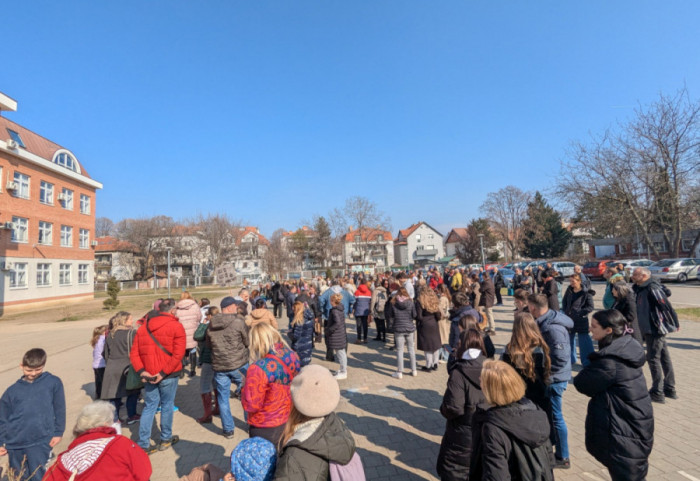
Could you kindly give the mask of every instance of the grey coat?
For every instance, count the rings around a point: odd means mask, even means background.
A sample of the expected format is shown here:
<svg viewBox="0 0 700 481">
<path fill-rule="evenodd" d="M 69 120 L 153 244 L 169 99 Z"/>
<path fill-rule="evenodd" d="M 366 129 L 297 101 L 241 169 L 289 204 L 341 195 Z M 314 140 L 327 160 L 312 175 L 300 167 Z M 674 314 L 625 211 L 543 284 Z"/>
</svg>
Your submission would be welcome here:
<svg viewBox="0 0 700 481">
<path fill-rule="evenodd" d="M 129 354 L 129 341 L 133 342 L 133 338 L 135 334 L 135 330 L 120 329 L 114 332 L 114 338 L 110 333 L 106 336 L 103 356 L 106 362 L 101 395 L 101 399 L 106 400 L 124 397 L 128 395 L 126 388 L 126 371 L 130 364 Z"/>
</svg>

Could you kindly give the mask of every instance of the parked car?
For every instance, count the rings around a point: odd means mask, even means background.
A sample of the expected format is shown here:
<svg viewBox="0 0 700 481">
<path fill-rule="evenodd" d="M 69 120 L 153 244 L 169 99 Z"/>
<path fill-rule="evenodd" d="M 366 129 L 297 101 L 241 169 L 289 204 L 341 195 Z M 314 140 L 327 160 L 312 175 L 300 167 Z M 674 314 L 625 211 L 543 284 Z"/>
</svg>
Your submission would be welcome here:
<svg viewBox="0 0 700 481">
<path fill-rule="evenodd" d="M 572 262 L 558 261 L 556 262 L 552 262 L 552 266 L 560 275 L 564 277 L 568 277 L 574 274 L 574 268 L 576 264 Z"/>
<path fill-rule="evenodd" d="M 648 259 L 623 259 L 624 260 L 615 261 L 624 265 L 624 275 L 627 282 L 630 282 L 632 272 L 635 268 L 640 267 L 647 267 L 651 266 L 654 262 Z"/>
<path fill-rule="evenodd" d="M 669 281 L 686 282 L 689 278 L 693 278 L 697 277 L 700 266 L 700 259 L 696 258 L 680 258 L 678 259 L 665 259 L 657 262 L 648 267 L 651 273 L 652 277 L 661 281 Z"/>
<path fill-rule="evenodd" d="M 502 275 L 505 283 L 505 287 L 509 289 L 512 288 L 512 284 L 514 275 L 515 275 L 515 271 L 507 268 L 499 268 L 499 271 Z M 494 274 L 494 270 L 491 270 L 490 274 L 493 279 Z"/>
<path fill-rule="evenodd" d="M 608 264 L 613 265 L 618 261 L 614 260 L 593 260 L 595 261 L 590 261 L 584 264 L 582 270 L 584 274 L 590 279 L 603 279 L 603 274 L 608 265 Z"/>
</svg>

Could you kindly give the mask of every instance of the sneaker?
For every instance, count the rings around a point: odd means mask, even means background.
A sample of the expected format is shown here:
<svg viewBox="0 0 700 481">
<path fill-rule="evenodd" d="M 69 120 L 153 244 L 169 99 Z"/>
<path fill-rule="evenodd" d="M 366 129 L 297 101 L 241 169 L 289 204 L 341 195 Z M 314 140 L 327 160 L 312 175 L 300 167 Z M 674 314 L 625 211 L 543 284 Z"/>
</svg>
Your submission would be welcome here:
<svg viewBox="0 0 700 481">
<path fill-rule="evenodd" d="M 133 416 L 127 418 L 126 423 L 128 425 L 132 425 L 139 421 L 141 417 L 142 416 L 137 414 Z"/>
<path fill-rule="evenodd" d="M 570 460 L 571 459 L 567 458 L 562 459 L 556 458 L 554 468 L 557 469 L 570 469 L 571 465 L 570 464 Z"/>
<path fill-rule="evenodd" d="M 438 364 L 434 364 L 431 369 L 433 371 L 439 370 L 438 369 Z"/>
<path fill-rule="evenodd" d="M 665 403 L 665 395 L 662 393 L 657 392 L 653 391 L 649 391 L 650 397 L 651 397 L 651 401 L 656 403 L 663 404 Z"/>
<path fill-rule="evenodd" d="M 148 449 L 145 450 L 145 451 L 147 455 L 151 455 L 159 451 L 159 445 L 157 445 L 153 444 L 155 445 L 150 445 Z"/>
<path fill-rule="evenodd" d="M 230 439 L 234 438 L 234 431 L 225 431 L 224 430 L 223 435 L 226 439 Z"/>
<path fill-rule="evenodd" d="M 356 344 L 358 345 L 363 343 L 364 342 L 360 339 L 358 339 L 355 341 L 355 345 Z"/>
<path fill-rule="evenodd" d="M 664 395 L 666 398 L 675 399 L 673 400 L 678 399 L 678 396 L 675 390 L 664 390 Z"/>
<path fill-rule="evenodd" d="M 347 373 L 341 373 L 339 372 L 335 374 L 334 378 L 337 380 L 343 380 L 347 379 Z"/>
<path fill-rule="evenodd" d="M 418 375 L 418 374 L 417 370 L 413 370 L 415 371 L 412 371 L 412 375 L 413 377 L 417 377 Z"/>
<path fill-rule="evenodd" d="M 431 372 L 433 368 L 425 366 L 421 366 L 420 370 L 427 372 Z"/>
<path fill-rule="evenodd" d="M 240 391 L 230 392 L 230 398 L 235 399 L 240 399 Z"/>
<path fill-rule="evenodd" d="M 393 378 L 402 379 L 403 373 L 396 371 L 398 372 L 393 373 L 392 376 Z"/>
<path fill-rule="evenodd" d="M 164 441 L 161 440 L 161 442 L 158 448 L 159 451 L 163 451 L 178 443 L 179 441 L 179 436 L 175 435 L 173 436 L 172 436 L 170 440 Z"/>
</svg>

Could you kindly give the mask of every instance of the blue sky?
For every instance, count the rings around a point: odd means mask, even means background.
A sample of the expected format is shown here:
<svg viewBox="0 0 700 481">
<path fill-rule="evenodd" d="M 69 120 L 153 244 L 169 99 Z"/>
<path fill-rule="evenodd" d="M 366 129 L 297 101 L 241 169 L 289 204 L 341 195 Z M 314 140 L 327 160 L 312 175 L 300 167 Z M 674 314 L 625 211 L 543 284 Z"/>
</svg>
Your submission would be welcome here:
<svg viewBox="0 0 700 481">
<path fill-rule="evenodd" d="M 569 143 L 631 117 L 635 107 L 686 85 L 693 99 L 700 96 L 699 34 L 700 1 L 595 1 L 333 1 L 44 1 L 5 3 L 3 67 L 0 71 L 0 91 L 19 101 L 19 110 L 6 116 L 72 150 L 94 178 L 105 184 L 97 199 L 97 215 L 116 219 L 164 214 L 178 218 L 219 211 L 258 227 L 267 235 L 280 226 L 291 230 L 316 213 L 324 214 L 352 195 L 367 196 L 392 218 L 393 233 L 421 219 L 446 232 L 476 216 L 486 194 L 512 183 L 524 189 L 547 188 L 556 176 Z"/>
</svg>

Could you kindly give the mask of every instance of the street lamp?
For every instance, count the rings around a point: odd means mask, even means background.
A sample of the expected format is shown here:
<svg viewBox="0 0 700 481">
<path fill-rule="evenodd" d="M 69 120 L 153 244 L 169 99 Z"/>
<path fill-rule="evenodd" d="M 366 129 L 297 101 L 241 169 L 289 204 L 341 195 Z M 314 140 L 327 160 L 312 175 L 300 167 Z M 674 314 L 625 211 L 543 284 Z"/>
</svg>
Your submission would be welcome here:
<svg viewBox="0 0 700 481">
<path fill-rule="evenodd" d="M 167 247 L 167 274 L 168 298 L 171 298 L 171 255 L 172 247 Z"/>
<path fill-rule="evenodd" d="M 478 234 L 478 236 L 480 240 L 480 245 L 482 261 L 482 266 L 485 270 L 485 258 L 484 253 L 483 240 L 484 234 Z"/>
</svg>

